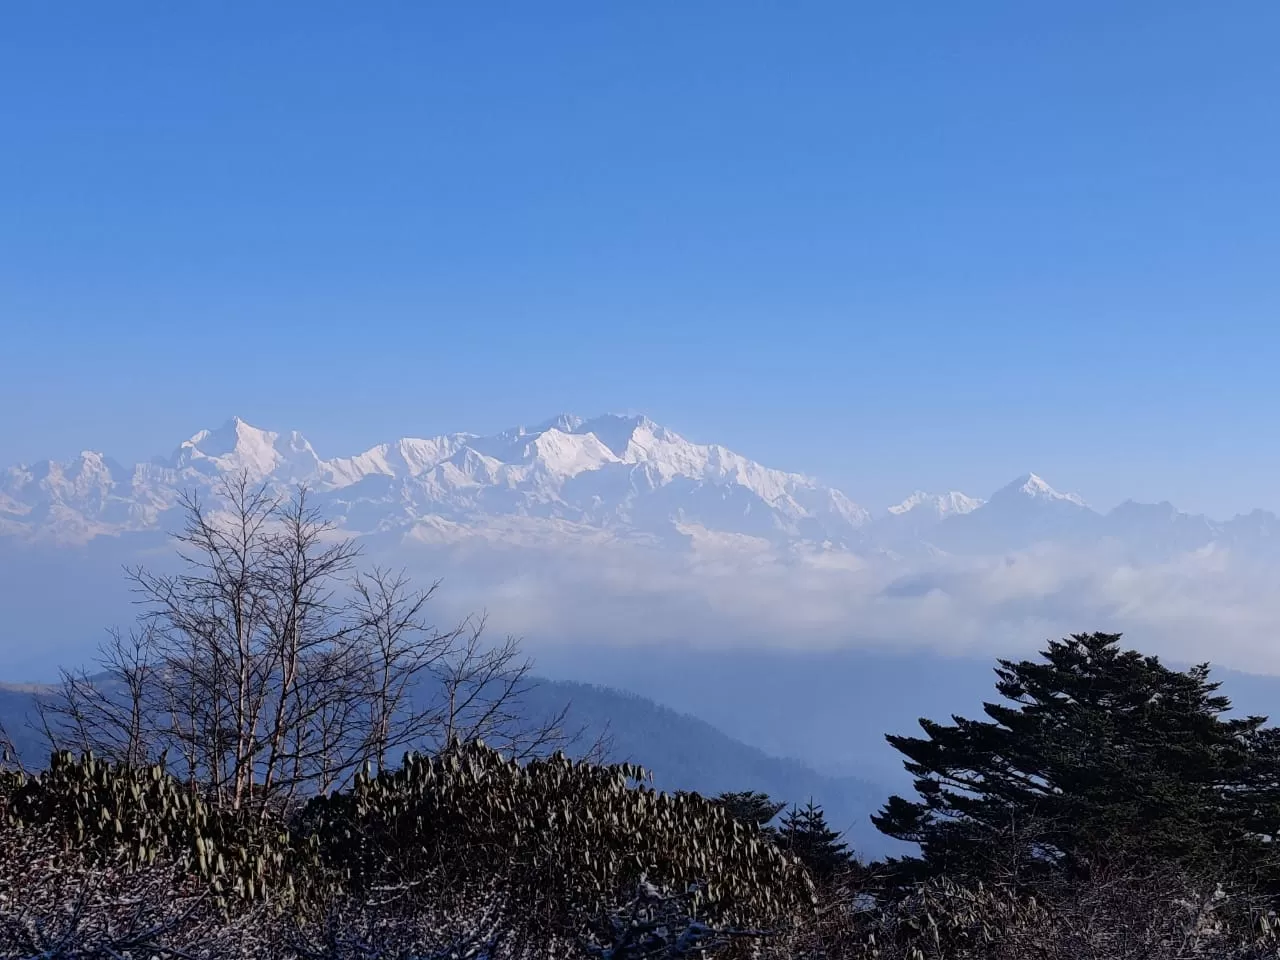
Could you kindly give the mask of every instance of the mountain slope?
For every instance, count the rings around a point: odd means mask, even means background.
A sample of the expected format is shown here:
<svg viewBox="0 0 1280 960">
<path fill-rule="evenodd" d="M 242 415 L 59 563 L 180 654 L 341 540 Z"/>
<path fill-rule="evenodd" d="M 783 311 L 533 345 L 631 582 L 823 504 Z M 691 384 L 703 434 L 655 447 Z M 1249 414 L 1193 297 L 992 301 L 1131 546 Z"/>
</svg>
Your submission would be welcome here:
<svg viewBox="0 0 1280 960">
<path fill-rule="evenodd" d="M 928 538 L 945 550 L 963 553 L 987 553 L 1015 549 L 1039 541 L 1079 540 L 1100 536 L 1106 527 L 1102 516 L 1091 509 L 1078 495 L 1060 493 L 1034 473 L 1028 473 L 1014 480 L 996 492 L 979 508 L 946 516 Z"/>
<path fill-rule="evenodd" d="M 861 855 L 874 857 L 901 847 L 873 829 L 868 818 L 886 799 L 888 790 L 852 777 L 827 777 L 796 760 L 774 757 L 729 736 L 698 718 L 668 709 L 638 695 L 595 685 L 540 679 L 523 697 L 522 712 L 533 723 L 556 714 L 569 703 L 568 726 L 585 731 L 582 743 L 592 743 L 598 734 L 608 732 L 611 746 L 610 760 L 637 762 L 654 774 L 654 785 L 662 790 L 693 790 L 708 796 L 731 790 L 760 790 L 782 800 L 802 803 L 811 797 L 826 808 L 830 824 L 847 832 L 851 844 Z M 46 759 L 44 739 L 33 729 L 35 696 L 48 688 L 0 683 L 0 723 L 14 739 L 23 763 L 37 767 Z"/>
</svg>

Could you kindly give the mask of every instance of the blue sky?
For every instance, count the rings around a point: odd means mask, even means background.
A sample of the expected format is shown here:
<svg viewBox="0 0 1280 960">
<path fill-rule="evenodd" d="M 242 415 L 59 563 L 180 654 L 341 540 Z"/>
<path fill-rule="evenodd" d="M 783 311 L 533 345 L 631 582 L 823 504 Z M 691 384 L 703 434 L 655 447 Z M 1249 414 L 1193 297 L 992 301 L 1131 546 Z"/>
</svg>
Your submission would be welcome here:
<svg viewBox="0 0 1280 960">
<path fill-rule="evenodd" d="M 560 412 L 643 411 L 695 439 L 722 442 L 772 465 L 818 474 L 873 508 L 923 485 L 982 494 L 1029 468 L 1105 507 L 1129 495 L 1221 514 L 1280 503 L 1277 367 L 1280 360 L 1280 7 L 1270 3 L 870 4 L 850 3 L 118 3 L 6 4 L 0 17 L 0 461 L 7 463 L 101 447 L 125 460 L 152 455 L 235 413 L 266 426 L 301 428 L 327 456 L 399 435 L 494 429 Z"/>
</svg>

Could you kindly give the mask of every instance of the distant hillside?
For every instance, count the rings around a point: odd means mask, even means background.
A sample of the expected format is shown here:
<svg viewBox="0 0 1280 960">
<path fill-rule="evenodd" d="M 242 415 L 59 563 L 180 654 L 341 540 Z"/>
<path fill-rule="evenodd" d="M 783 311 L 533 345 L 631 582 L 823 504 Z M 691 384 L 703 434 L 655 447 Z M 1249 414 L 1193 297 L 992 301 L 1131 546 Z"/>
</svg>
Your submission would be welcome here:
<svg viewBox="0 0 1280 960">
<path fill-rule="evenodd" d="M 46 749 L 44 738 L 34 728 L 37 718 L 34 708 L 34 697 L 40 688 L 33 685 L 9 684 L 0 683 L 0 726 L 13 742 L 23 763 L 29 766 L 43 762 Z"/>
<path fill-rule="evenodd" d="M 760 790 L 779 800 L 802 803 L 811 797 L 824 807 L 833 829 L 846 830 L 849 842 L 862 856 L 876 856 L 901 847 L 877 832 L 867 818 L 882 805 L 889 792 L 886 788 L 857 778 L 824 776 L 798 760 L 775 757 L 732 737 L 703 720 L 662 706 L 645 697 L 611 688 L 575 682 L 543 680 L 527 699 L 531 716 L 547 715 L 570 703 L 569 724 L 586 728 L 589 740 L 608 726 L 614 759 L 639 763 L 653 773 L 656 787 L 667 790 L 693 790 L 708 796 L 731 790 Z"/>
<path fill-rule="evenodd" d="M 799 761 L 774 757 L 731 737 L 700 719 L 668 709 L 640 696 L 613 689 L 580 683 L 540 680 L 525 697 L 525 713 L 532 721 L 552 715 L 569 703 L 569 726 L 584 729 L 584 744 L 607 729 L 611 740 L 611 759 L 638 763 L 654 774 L 654 785 L 663 790 L 689 790 L 711 795 L 730 790 L 761 790 L 780 800 L 803 802 L 811 797 L 824 806 L 833 829 L 847 830 L 849 842 L 863 856 L 873 857 L 898 848 L 897 844 L 875 832 L 867 817 L 883 803 L 888 791 L 858 779 L 825 777 Z M 23 762 L 34 767 L 45 762 L 46 743 L 34 727 L 35 720 L 34 699 L 42 688 L 34 685 L 0 684 L 0 721 L 13 738 Z"/>
</svg>

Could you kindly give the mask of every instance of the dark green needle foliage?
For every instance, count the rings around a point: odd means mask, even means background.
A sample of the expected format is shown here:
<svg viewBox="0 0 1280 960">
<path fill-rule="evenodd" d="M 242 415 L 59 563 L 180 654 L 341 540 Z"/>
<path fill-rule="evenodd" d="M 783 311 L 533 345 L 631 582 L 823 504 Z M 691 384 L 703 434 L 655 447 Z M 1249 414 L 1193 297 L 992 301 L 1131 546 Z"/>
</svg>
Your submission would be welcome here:
<svg viewBox="0 0 1280 960">
<path fill-rule="evenodd" d="M 784 815 L 778 835 L 780 847 L 794 856 L 807 866 L 816 881 L 831 881 L 853 866 L 853 855 L 839 833 L 831 829 L 826 820 L 823 809 L 810 799 L 804 807 L 794 806 Z"/>
<path fill-rule="evenodd" d="M 771 825 L 777 816 L 786 806 L 785 802 L 772 800 L 766 793 L 755 791 L 743 791 L 741 792 L 724 792 L 715 797 L 713 802 L 725 808 L 730 815 L 740 822 L 756 825 L 765 835 L 776 837 L 777 828 Z"/>
<path fill-rule="evenodd" d="M 949 725 L 921 718 L 922 737 L 888 736 L 915 780 L 916 801 L 893 796 L 873 822 L 887 835 L 920 843 L 921 856 L 893 862 L 901 879 L 942 876 L 1034 882 L 1037 877 L 1080 877 L 1105 861 L 1156 859 L 1196 871 L 1226 872 L 1272 887 L 1280 877 L 1269 841 L 1280 821 L 1280 744 L 1263 717 L 1227 717 L 1231 704 L 1210 679 L 1207 664 L 1178 672 L 1155 658 L 1121 648 L 1119 634 L 1090 633 L 1050 643 L 1038 661 L 999 660 L 996 686 L 1004 702 L 984 704 L 985 720 L 954 717 Z"/>
</svg>

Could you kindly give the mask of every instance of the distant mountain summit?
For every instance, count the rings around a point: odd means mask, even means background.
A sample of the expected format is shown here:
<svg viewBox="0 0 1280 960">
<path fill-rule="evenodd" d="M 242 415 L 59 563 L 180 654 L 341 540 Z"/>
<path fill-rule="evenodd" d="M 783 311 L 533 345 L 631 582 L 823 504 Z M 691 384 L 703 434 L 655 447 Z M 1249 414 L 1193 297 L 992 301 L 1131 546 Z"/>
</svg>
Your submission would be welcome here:
<svg viewBox="0 0 1280 960">
<path fill-rule="evenodd" d="M 1035 473 L 1025 473 L 983 500 L 957 491 L 936 494 L 918 491 L 876 517 L 839 490 L 806 476 L 766 467 L 718 444 L 696 444 L 643 416 L 607 415 L 589 418 L 566 414 L 489 436 L 463 433 L 388 441 L 351 456 L 323 459 L 300 432 L 271 432 L 234 417 L 216 430 L 200 430 L 164 456 L 130 467 L 88 450 L 70 461 L 13 466 L 0 473 L 0 535 L 59 543 L 84 543 L 97 537 L 165 528 L 185 490 L 209 494 L 221 478 L 241 474 L 282 492 L 306 483 L 327 513 L 352 535 L 390 535 L 413 541 L 457 542 L 478 535 L 513 546 L 533 539 L 536 543 L 626 541 L 661 547 L 713 545 L 859 554 L 880 558 L 914 554 L 988 554 L 1046 541 L 1116 540 L 1143 557 L 1219 543 L 1237 548 L 1280 546 L 1280 520 L 1264 510 L 1223 523 L 1181 513 L 1169 505 L 1124 504 L 1103 516 L 1076 494 L 1059 492 Z"/>
<path fill-rule="evenodd" d="M 398 529 L 408 532 L 427 519 L 465 526 L 499 518 L 551 521 L 626 536 L 667 536 L 674 530 L 691 527 L 770 540 L 852 543 L 870 515 L 840 492 L 801 475 L 766 468 L 719 445 L 697 445 L 643 417 L 604 416 L 590 419 L 564 415 L 533 427 L 519 427 L 488 437 L 459 433 L 427 439 L 406 438 L 375 446 L 353 456 L 323 460 L 301 433 L 275 433 L 234 418 L 216 430 L 201 430 L 169 455 L 127 469 L 92 452 L 70 462 L 15 466 L 0 474 L 0 532 L 70 542 L 155 527 L 178 502 L 181 491 L 210 489 L 222 477 L 239 474 L 281 489 L 307 483 L 353 535 Z"/>
<path fill-rule="evenodd" d="M 1060 493 L 1035 473 L 1027 473 L 1013 481 L 992 495 L 991 502 L 1032 501 L 1043 503 L 1065 503 L 1080 507 L 1086 507 L 1085 501 L 1077 495 Z"/>
<path fill-rule="evenodd" d="M 317 478 L 321 463 L 308 441 L 296 430 L 284 435 L 256 428 L 236 416 L 216 431 L 202 430 L 180 445 L 165 465 L 180 473 L 189 470 L 209 476 L 239 472 L 247 474 L 253 481 L 269 477 L 286 482 L 311 480 Z"/>
<path fill-rule="evenodd" d="M 902 502 L 888 508 L 889 515 L 896 517 L 917 516 L 927 516 L 933 519 L 940 520 L 950 516 L 968 513 L 980 507 L 986 502 L 955 491 L 945 494 L 935 495 L 917 491 Z"/>
</svg>

